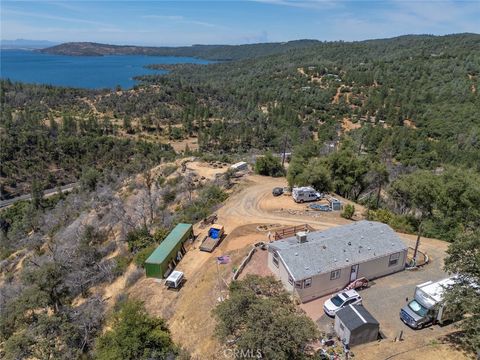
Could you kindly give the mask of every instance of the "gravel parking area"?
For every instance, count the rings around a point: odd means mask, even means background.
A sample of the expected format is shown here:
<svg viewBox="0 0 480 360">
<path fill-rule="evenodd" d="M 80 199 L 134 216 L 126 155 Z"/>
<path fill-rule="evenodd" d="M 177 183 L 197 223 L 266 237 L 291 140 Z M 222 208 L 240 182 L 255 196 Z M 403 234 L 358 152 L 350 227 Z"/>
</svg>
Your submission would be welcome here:
<svg viewBox="0 0 480 360">
<path fill-rule="evenodd" d="M 370 284 L 369 288 L 359 291 L 363 299 L 363 304 L 370 313 L 379 321 L 381 333 L 388 339 L 394 339 L 403 329 L 403 337 L 406 339 L 410 337 L 423 336 L 427 333 L 431 336 L 435 333 L 444 333 L 446 328 L 451 326 L 442 327 L 435 325 L 422 330 L 412 330 L 399 319 L 399 311 L 405 304 L 407 298 L 411 300 L 416 285 L 431 280 L 435 281 L 448 276 L 443 270 L 443 259 L 448 244 L 439 240 L 429 239 L 422 239 L 420 249 L 428 254 L 431 262 L 418 270 L 406 270 L 374 280 Z M 300 305 L 306 312 L 318 325 L 321 330 L 328 333 L 333 332 L 333 319 L 324 314 L 323 305 L 328 296 Z M 414 245 L 415 237 L 407 235 L 400 235 L 410 247 Z"/>
</svg>

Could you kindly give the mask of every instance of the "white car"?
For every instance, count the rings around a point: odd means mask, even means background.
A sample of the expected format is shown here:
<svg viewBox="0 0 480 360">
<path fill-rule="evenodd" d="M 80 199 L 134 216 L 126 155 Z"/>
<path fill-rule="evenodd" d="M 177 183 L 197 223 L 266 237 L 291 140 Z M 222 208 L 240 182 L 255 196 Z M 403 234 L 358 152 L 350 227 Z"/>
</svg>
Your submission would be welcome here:
<svg viewBox="0 0 480 360">
<path fill-rule="evenodd" d="M 346 290 L 348 291 L 341 292 L 335 295 L 328 300 L 324 304 L 324 310 L 327 315 L 334 317 L 337 311 L 346 306 L 353 304 L 353 305 L 362 303 L 362 299 L 358 292 L 354 290 Z"/>
</svg>

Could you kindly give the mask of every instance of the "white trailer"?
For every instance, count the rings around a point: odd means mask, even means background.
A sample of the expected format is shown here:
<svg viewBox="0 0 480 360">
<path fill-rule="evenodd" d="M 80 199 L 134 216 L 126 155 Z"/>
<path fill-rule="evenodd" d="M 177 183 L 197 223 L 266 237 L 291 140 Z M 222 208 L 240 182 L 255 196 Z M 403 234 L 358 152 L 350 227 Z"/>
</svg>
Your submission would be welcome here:
<svg viewBox="0 0 480 360">
<path fill-rule="evenodd" d="M 184 273 L 180 271 L 173 271 L 168 277 L 165 281 L 165 285 L 169 288 L 177 289 L 180 288 L 183 282 L 184 278 Z"/>
<path fill-rule="evenodd" d="M 239 171 L 247 170 L 248 168 L 248 164 L 246 162 L 242 161 L 243 162 L 238 162 L 230 166 L 230 169 L 236 172 Z"/>
</svg>

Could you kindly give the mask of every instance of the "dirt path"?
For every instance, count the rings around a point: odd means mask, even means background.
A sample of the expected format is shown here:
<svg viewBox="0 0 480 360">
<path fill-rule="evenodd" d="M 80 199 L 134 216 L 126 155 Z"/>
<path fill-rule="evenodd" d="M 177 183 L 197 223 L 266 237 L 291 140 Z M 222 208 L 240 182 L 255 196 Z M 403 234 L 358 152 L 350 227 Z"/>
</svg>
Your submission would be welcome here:
<svg viewBox="0 0 480 360">
<path fill-rule="evenodd" d="M 219 223 L 224 225 L 227 236 L 219 247 L 211 254 L 198 251 L 200 242 L 207 230 L 195 225 L 194 230 L 199 239 L 183 258 L 177 269 L 184 272 L 187 280 L 183 288 L 178 292 L 166 290 L 161 281 L 143 278 L 129 291 L 132 297 L 143 300 L 149 313 L 163 317 L 168 320 L 174 341 L 182 345 L 195 357 L 201 359 L 216 359 L 224 358 L 221 345 L 214 336 L 215 320 L 212 311 L 215 307 L 221 294 L 226 295 L 227 284 L 231 279 L 233 268 L 238 265 L 254 243 L 266 239 L 266 232 L 256 229 L 261 224 L 276 226 L 296 225 L 306 223 L 319 230 L 349 223 L 351 222 L 340 217 L 338 212 L 322 213 L 312 216 L 305 213 L 306 204 L 295 204 L 290 196 L 273 197 L 271 191 L 273 187 L 286 185 L 285 178 L 272 178 L 255 175 L 250 175 L 239 184 L 236 191 L 217 212 Z M 437 240 L 424 239 L 422 248 L 426 245 L 438 247 L 439 254 L 432 254 L 436 261 L 447 245 Z M 395 353 L 396 347 L 389 348 L 387 350 L 382 348 L 377 353 L 376 348 L 358 351 L 358 359 L 363 359 L 368 350 L 377 355 Z M 217 266 L 215 256 L 229 254 L 232 261 L 226 265 Z M 413 237 L 404 234 L 400 236 L 412 241 Z M 295 211 L 294 215 L 285 210 Z M 356 205 L 361 212 L 361 206 Z"/>
<path fill-rule="evenodd" d="M 287 186 L 285 178 L 272 178 L 255 175 L 249 177 L 249 186 L 240 192 L 232 196 L 222 208 L 217 213 L 219 218 L 218 222 L 224 224 L 227 232 L 241 225 L 257 223 L 277 223 L 283 225 L 291 225 L 308 223 L 319 230 L 348 223 L 351 222 L 341 218 L 338 213 L 326 213 L 317 215 L 323 215 L 320 220 L 311 216 L 293 215 L 284 212 L 288 209 L 300 211 L 305 210 L 306 204 L 296 204 L 291 197 L 284 196 L 274 197 L 271 193 L 272 188 Z"/>
</svg>

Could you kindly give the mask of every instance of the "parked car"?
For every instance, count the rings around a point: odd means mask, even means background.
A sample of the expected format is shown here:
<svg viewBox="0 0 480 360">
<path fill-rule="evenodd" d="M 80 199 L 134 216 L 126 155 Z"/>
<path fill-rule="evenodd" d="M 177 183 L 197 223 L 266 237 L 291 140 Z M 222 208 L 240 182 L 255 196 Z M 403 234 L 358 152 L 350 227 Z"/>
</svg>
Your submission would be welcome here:
<svg viewBox="0 0 480 360">
<path fill-rule="evenodd" d="M 324 310 L 327 315 L 333 317 L 335 316 L 336 312 L 342 308 L 351 304 L 355 305 L 356 304 L 362 304 L 362 299 L 358 292 L 354 290 L 349 290 L 338 293 L 325 302 L 324 306 Z"/>
<path fill-rule="evenodd" d="M 272 191 L 273 196 L 277 197 L 278 196 L 282 195 L 283 193 L 283 188 L 279 187 L 275 187 Z"/>
</svg>

